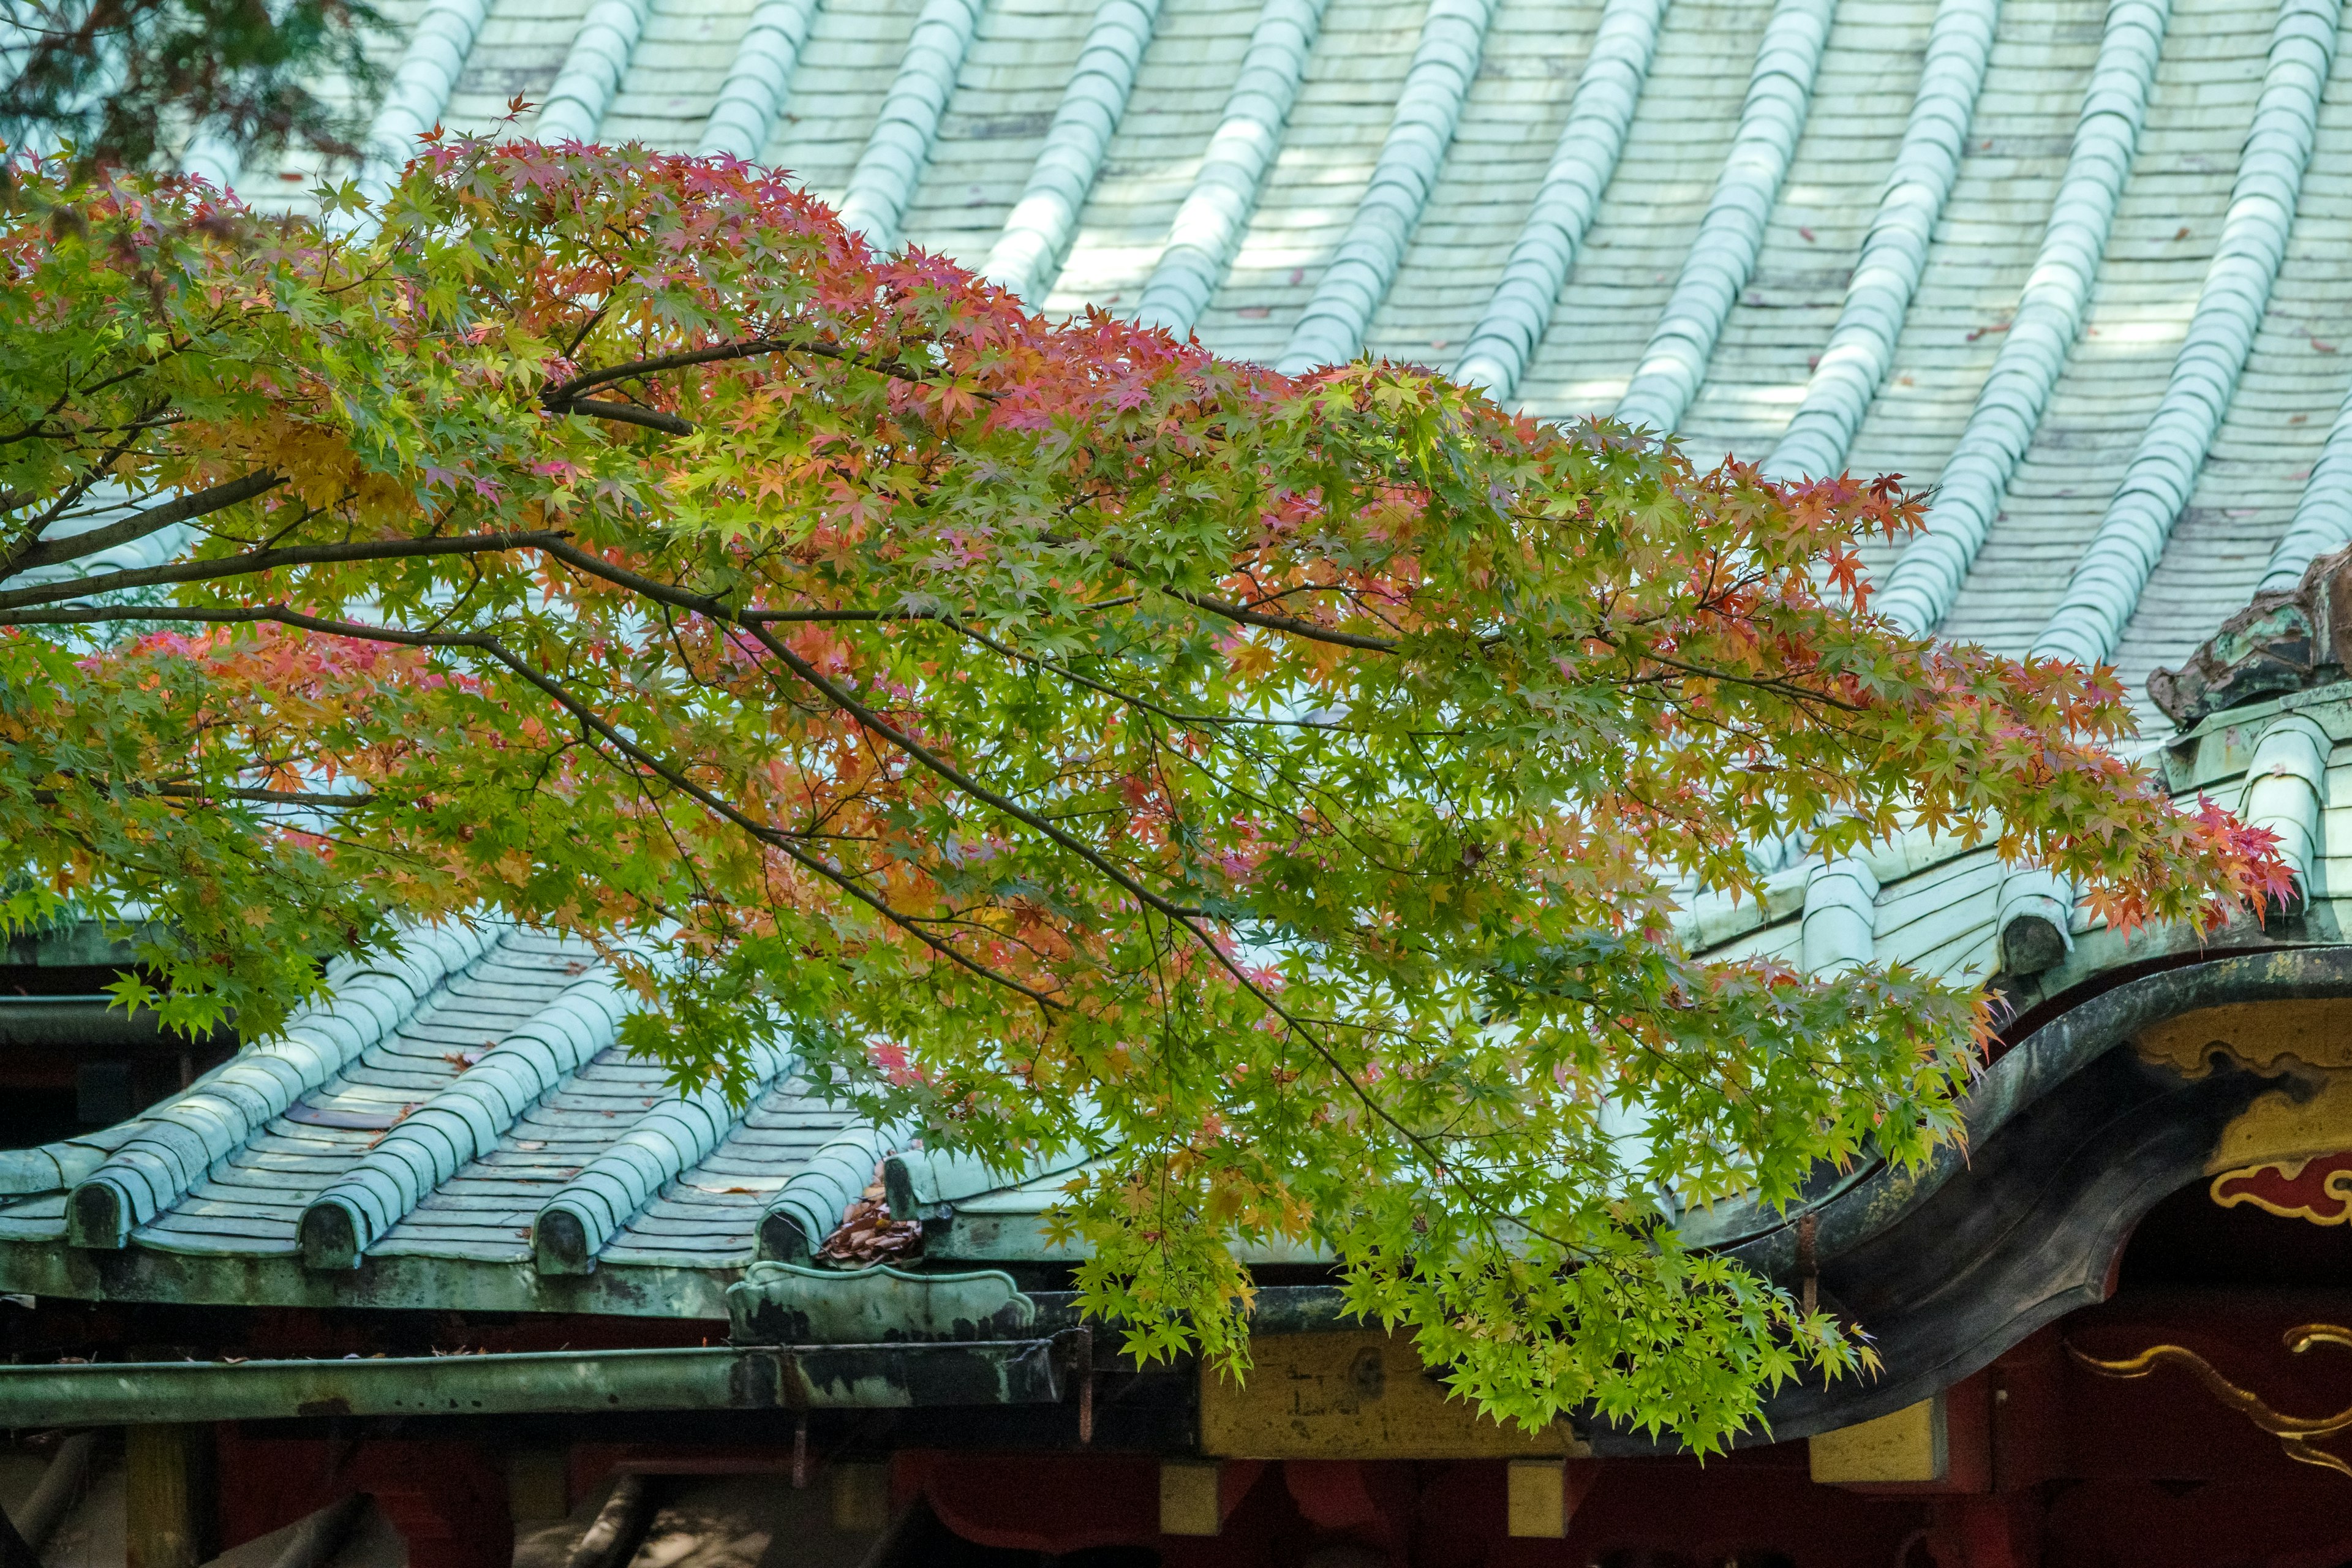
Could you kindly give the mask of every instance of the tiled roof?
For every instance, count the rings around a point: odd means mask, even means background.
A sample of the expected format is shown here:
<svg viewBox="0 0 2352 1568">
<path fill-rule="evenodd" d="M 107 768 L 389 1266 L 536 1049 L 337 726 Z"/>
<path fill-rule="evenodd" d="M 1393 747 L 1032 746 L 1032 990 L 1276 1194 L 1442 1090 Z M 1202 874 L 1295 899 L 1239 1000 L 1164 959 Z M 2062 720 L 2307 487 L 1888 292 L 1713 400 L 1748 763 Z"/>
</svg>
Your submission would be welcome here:
<svg viewBox="0 0 2352 1568">
<path fill-rule="evenodd" d="M 991 272 L 1052 313 L 1093 304 L 1197 333 L 1216 352 L 1295 366 L 1364 350 L 1471 376 L 1548 417 L 1616 412 L 1675 429 L 1699 456 L 1732 453 L 1788 473 L 1843 468 L 1947 484 L 1932 547 L 1895 578 L 1887 603 L 1913 623 L 1997 647 L 2114 658 L 2135 690 L 2151 668 L 2178 660 L 2253 592 L 2352 532 L 2352 425 L 2326 453 L 2352 381 L 2352 83 L 2335 75 L 2340 0 L 392 0 L 397 78 L 377 128 L 381 149 L 431 123 L 487 130 L 516 94 L 544 105 L 521 130 L 747 154 L 787 169 L 885 243 L 917 243 Z M 249 170 L 255 193 L 298 189 Z"/>
<path fill-rule="evenodd" d="M 765 1054 L 758 1091 L 740 1112 L 714 1093 L 682 1099 L 666 1087 L 662 1068 L 631 1058 L 614 1040 L 623 1004 L 590 950 L 529 932 L 488 929 L 474 933 L 412 932 L 404 958 L 351 969 L 336 978 L 332 1001 L 299 1014 L 278 1038 L 255 1044 L 137 1121 L 47 1152 L 71 1187 L 71 1202 L 47 1163 L 15 1158 L 10 1186 L 48 1188 L 0 1203 L 0 1241 L 47 1245 L 0 1248 L 21 1268 L 64 1262 L 56 1244 L 70 1237 L 91 1256 L 144 1254 L 183 1259 L 275 1260 L 283 1297 L 298 1276 L 351 1275 L 364 1259 L 441 1259 L 487 1266 L 480 1288 L 511 1305 L 631 1311 L 648 1300 L 715 1307 L 722 1283 L 752 1259 L 762 1216 L 801 1174 L 800 1206 L 830 1226 L 870 1175 L 883 1145 L 794 1075 L 782 1055 Z M 534 1226 L 551 1210 L 569 1212 L 576 1257 L 534 1243 Z M 639 1285 L 571 1279 L 603 1266 L 669 1274 L 651 1299 Z M 848 1175 L 813 1156 L 846 1132 L 855 1147 Z M 355 1279 L 348 1294 L 380 1300 L 376 1287 Z"/>
<path fill-rule="evenodd" d="M 813 1090 L 781 1051 L 754 1063 L 762 1087 L 740 1110 L 714 1093 L 680 1097 L 614 1042 L 625 1001 L 588 949 L 523 931 L 412 932 L 404 957 L 349 968 L 333 978 L 333 996 L 130 1123 L 0 1161 L 0 1291 L 89 1297 L 723 1317 L 723 1291 L 757 1258 L 805 1258 L 891 1154 L 890 1194 L 898 1217 L 924 1221 L 923 1260 L 947 1266 L 1069 1263 L 1071 1248 L 1047 1241 L 1044 1217 L 1078 1156 L 1045 1157 L 1008 1181 L 966 1157 L 923 1153 L 903 1130 L 874 1128 Z M 2009 1005 L 2022 1012 L 2151 960 L 2329 942 L 2352 902 L 2352 688 L 2340 684 L 2255 700 L 2212 716 L 2161 759 L 2176 794 L 2208 795 L 2278 834 L 2310 901 L 2297 916 L 2212 937 L 2173 926 L 2120 933 L 2087 918 L 2047 873 L 2005 870 L 1992 849 L 1916 832 L 1845 861 L 1801 863 L 1770 879 L 1762 900 L 1697 896 L 1682 920 L 1691 946 L 1718 958 L 1768 957 L 1823 973 L 1857 963 L 1898 963 L 1967 984 L 2000 977 Z M 1251 1262 L 1315 1262 L 1313 1247 L 1250 1252 Z"/>
<path fill-rule="evenodd" d="M 2186 656 L 2252 594 L 2352 533 L 2352 81 L 2336 76 L 2338 0 L 386 0 L 404 33 L 380 132 L 488 128 L 520 93 L 572 134 L 753 154 L 789 170 L 883 237 L 940 250 L 1010 281 L 1050 312 L 1093 304 L 1195 332 L 1213 350 L 1275 363 L 1363 350 L 1470 374 L 1548 417 L 1632 410 L 1671 424 L 1691 447 L 1802 473 L 1843 467 L 1948 485 L 1914 560 L 1876 562 L 1911 621 L 2015 654 L 2037 648 L 2114 657 L 2132 684 Z M 511 931 L 344 977 L 337 1004 L 137 1122 L 0 1166 L 0 1289 L 222 1300 L 368 1300 L 720 1315 L 718 1290 L 750 1260 L 827 1229 L 894 1140 L 814 1098 L 782 1063 L 750 1113 L 678 1100 L 611 1045 L 612 998 L 575 949 Z M 1759 901 L 1695 900 L 1694 945 L 1829 967 L 1870 959 L 2006 984 L 2022 1006 L 2195 937 L 2095 929 L 2046 876 L 2004 872 L 1991 851 L 1916 836 L 1859 860 L 1790 868 Z M 2314 909 L 2284 940 L 2321 941 L 2352 878 L 2352 704 L 2339 687 L 2232 709 L 2165 757 L 2172 785 L 2243 806 L 2296 848 Z M 933 1260 L 1039 1261 L 1055 1174 L 1010 1187 L 970 1175 L 923 1188 Z"/>
</svg>

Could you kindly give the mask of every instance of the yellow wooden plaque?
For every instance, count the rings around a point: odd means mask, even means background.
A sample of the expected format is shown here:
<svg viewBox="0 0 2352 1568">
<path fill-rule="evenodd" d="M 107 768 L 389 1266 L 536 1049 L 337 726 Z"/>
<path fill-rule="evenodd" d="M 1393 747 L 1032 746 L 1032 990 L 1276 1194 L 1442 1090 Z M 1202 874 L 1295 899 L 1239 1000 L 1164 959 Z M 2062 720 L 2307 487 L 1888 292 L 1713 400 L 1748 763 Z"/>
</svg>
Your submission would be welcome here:
<svg viewBox="0 0 2352 1568">
<path fill-rule="evenodd" d="M 1812 1436 L 1809 1444 L 1811 1479 L 1820 1484 L 1849 1484 L 1931 1482 L 1944 1480 L 1948 1466 L 1943 1397 L 1939 1395 L 1878 1418 Z"/>
<path fill-rule="evenodd" d="M 1548 1460 L 1513 1460 L 1507 1466 L 1507 1535 L 1516 1538 L 1564 1538 L 1569 1516 L 1563 1462 Z"/>
<path fill-rule="evenodd" d="M 1222 1531 L 1221 1467 L 1213 1462 L 1169 1460 L 1161 1463 L 1160 1476 L 1160 1530 L 1163 1535 L 1215 1536 Z"/>
<path fill-rule="evenodd" d="M 1271 1336 L 1253 1340 L 1254 1368 L 1241 1384 L 1203 1365 L 1200 1391 L 1202 1450 L 1208 1455 L 1239 1458 L 1413 1459 L 1582 1457 L 1589 1452 L 1564 1421 L 1536 1434 L 1479 1416 L 1469 1403 L 1454 1398 L 1423 1366 L 1411 1342 L 1373 1331 Z"/>
</svg>

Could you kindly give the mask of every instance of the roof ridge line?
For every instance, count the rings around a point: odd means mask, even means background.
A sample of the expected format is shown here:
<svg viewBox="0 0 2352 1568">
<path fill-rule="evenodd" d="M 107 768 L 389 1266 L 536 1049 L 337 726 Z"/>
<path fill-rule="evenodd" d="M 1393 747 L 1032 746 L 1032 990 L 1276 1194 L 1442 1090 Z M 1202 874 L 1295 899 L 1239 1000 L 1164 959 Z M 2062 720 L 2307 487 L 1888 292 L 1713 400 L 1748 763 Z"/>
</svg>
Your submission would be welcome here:
<svg viewBox="0 0 2352 1568">
<path fill-rule="evenodd" d="M 297 1229 L 305 1268 L 320 1270 L 356 1268 L 371 1247 L 461 1168 L 488 1150 L 521 1114 L 570 1075 L 615 1041 L 621 1020 L 637 1002 L 609 970 L 599 970 L 565 985 L 549 1003 L 512 1029 L 460 1076 L 394 1124 L 361 1159 L 304 1206 Z"/>
<path fill-rule="evenodd" d="M 1124 117 L 1143 56 L 1154 37 L 1162 0 L 1101 0 L 1023 191 L 979 271 L 1024 300 L 1051 286 L 1062 265 L 1081 213 L 1099 176 L 1111 141 Z"/>
<path fill-rule="evenodd" d="M 722 1086 L 709 1083 L 689 1094 L 675 1092 L 647 1110 L 608 1148 L 580 1169 L 535 1214 L 530 1232 L 535 1266 L 541 1274 L 584 1274 L 593 1271 L 604 1250 L 668 1183 L 709 1157 L 751 1112 L 778 1079 L 799 1066 L 796 1059 L 772 1042 L 761 1041 L 749 1047 L 753 1082 L 740 1109 L 730 1103 Z"/>
<path fill-rule="evenodd" d="M 1373 315 L 1386 298 L 1444 165 L 1472 83 L 1477 76 L 1498 0 L 1431 0 L 1371 174 L 1345 229 L 1275 366 L 1286 375 L 1353 360 L 1360 351 Z"/>
<path fill-rule="evenodd" d="M 127 1245 L 131 1231 L 177 1204 L 215 1164 L 397 1028 L 450 983 L 498 949 L 497 928 L 485 924 L 428 927 L 404 933 L 402 957 L 353 964 L 329 977 L 330 998 L 296 1013 L 276 1037 L 247 1047 L 201 1078 L 71 1188 L 67 1204 L 68 1241 L 78 1247 L 117 1250 Z"/>
<path fill-rule="evenodd" d="M 714 100 L 697 146 L 697 155 L 728 154 L 748 162 L 759 160 L 789 100 L 791 82 L 823 0 L 761 0 L 752 15 Z"/>
<path fill-rule="evenodd" d="M 372 204 L 387 195 L 417 139 L 442 122 L 450 98 L 488 15 L 489 0 L 431 0 L 418 20 L 364 140 L 357 184 Z"/>
<path fill-rule="evenodd" d="M 901 226 L 929 163 L 947 106 L 952 95 L 987 0 L 927 0 L 909 36 L 906 49 L 852 174 L 838 212 L 845 227 L 864 236 L 877 253 L 898 249 Z"/>
<path fill-rule="evenodd" d="M 818 1147 L 789 1178 L 763 1210 L 754 1228 L 756 1260 L 806 1263 L 839 1225 L 847 1207 L 876 1182 L 882 1161 L 915 1133 L 915 1123 L 909 1119 L 885 1125 L 851 1126 Z"/>
<path fill-rule="evenodd" d="M 593 142 L 629 67 L 651 9 L 651 0 L 595 0 L 583 19 L 542 104 L 532 138 L 543 143 L 570 141 Z"/>
<path fill-rule="evenodd" d="M 2348 392 L 2311 468 L 2289 526 L 2275 546 L 2256 589 L 2256 595 L 2294 593 L 2311 563 L 2352 542 L 2352 388 Z"/>
<path fill-rule="evenodd" d="M 1145 285 L 1135 319 L 1139 325 L 1163 328 L 1180 339 L 1189 338 L 1232 263 L 1283 136 L 1328 0 L 1265 0 L 1231 90 L 1188 192 L 1170 226 L 1168 240 Z"/>
</svg>

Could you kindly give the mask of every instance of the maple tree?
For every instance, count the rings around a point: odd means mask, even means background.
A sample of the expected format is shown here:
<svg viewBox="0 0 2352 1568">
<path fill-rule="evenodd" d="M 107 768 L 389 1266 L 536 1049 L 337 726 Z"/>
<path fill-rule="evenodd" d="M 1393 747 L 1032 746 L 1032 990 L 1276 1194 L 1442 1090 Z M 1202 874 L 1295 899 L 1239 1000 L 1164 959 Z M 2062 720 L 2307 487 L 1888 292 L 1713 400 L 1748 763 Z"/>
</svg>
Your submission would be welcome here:
<svg viewBox="0 0 2352 1568">
<path fill-rule="evenodd" d="M 16 167 L 0 246 L 0 846 L 20 871 L 0 915 L 16 931 L 71 907 L 132 939 L 145 968 L 116 989 L 175 1026 L 270 1029 L 338 955 L 396 940 L 400 921 L 491 915 L 590 934 L 644 993 L 625 1037 L 688 1082 L 741 1079 L 744 1043 L 776 1030 L 863 1107 L 1009 1168 L 1046 1146 L 1092 1152 L 1055 1222 L 1087 1247 L 1078 1287 L 1148 1356 L 1187 1347 L 1243 1365 L 1249 1280 L 1232 1242 L 1311 1241 L 1331 1251 L 1350 1307 L 1409 1329 L 1467 1395 L 1527 1422 L 1577 1408 L 1720 1445 L 1780 1379 L 1866 1363 L 1852 1327 L 1675 1235 L 1675 1205 L 1790 1196 L 1818 1161 L 1916 1160 L 1950 1136 L 1988 1026 L 1978 994 L 1901 969 L 1818 977 L 1692 955 L 1674 931 L 1676 889 L 1759 889 L 1748 847 L 1802 829 L 1830 857 L 1926 823 L 2063 871 L 2110 921 L 2210 918 L 2282 885 L 2265 835 L 2172 804 L 2102 745 L 2130 725 L 2113 675 L 1909 640 L 1868 614 L 1856 542 L 1916 527 L 1922 504 L 1892 482 L 1776 484 L 1606 425 L 1539 425 L 1420 370 L 1361 363 L 1291 380 L 1097 314 L 1055 324 L 939 257 L 876 254 L 780 174 L 723 160 L 452 140 L 427 147 L 377 210 L 323 192 L 324 219 L 258 219 L 200 189 Z"/>
<path fill-rule="evenodd" d="M 364 0 L 13 0 L 0 21 L 0 142 L 18 148 L 69 146 L 81 165 L 147 166 L 168 160 L 194 137 L 233 145 L 251 163 L 294 147 L 337 156 L 355 155 L 365 127 L 364 108 L 384 74 L 367 51 L 372 34 L 381 36 L 384 19 Z"/>
</svg>

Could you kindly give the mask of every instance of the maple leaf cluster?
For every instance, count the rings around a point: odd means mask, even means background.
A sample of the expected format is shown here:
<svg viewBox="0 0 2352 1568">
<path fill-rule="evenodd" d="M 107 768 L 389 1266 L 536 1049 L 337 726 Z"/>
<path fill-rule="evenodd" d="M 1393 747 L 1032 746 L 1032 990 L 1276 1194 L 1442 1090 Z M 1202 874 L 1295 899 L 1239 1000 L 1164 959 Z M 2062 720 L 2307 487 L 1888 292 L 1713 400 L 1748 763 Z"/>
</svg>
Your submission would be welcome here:
<svg viewBox="0 0 2352 1568">
<path fill-rule="evenodd" d="M 940 257 L 877 254 L 781 174 L 722 159 L 448 140 L 428 147 L 379 207 L 328 191 L 323 219 L 260 219 L 200 188 L 16 168 L 0 229 L 0 823 L 11 930 L 71 907 L 135 940 L 147 973 L 118 987 L 174 1025 L 268 1032 L 338 958 L 395 939 L 402 922 L 487 913 L 597 941 L 647 1000 L 626 1037 L 688 1085 L 745 1086 L 747 1045 L 781 1035 L 860 1109 L 1005 1168 L 1071 1145 L 1091 1157 L 1055 1215 L 1087 1310 L 1121 1321 L 1130 1351 L 1246 1360 L 1247 1249 L 1319 1248 L 1359 1310 L 1402 1326 L 1487 1409 L 1536 1423 L 1580 1408 L 1718 1445 L 1789 1375 L 1864 1364 L 1851 1327 L 1675 1235 L 1675 1205 L 1792 1194 L 1819 1162 L 1916 1161 L 1948 1137 L 1987 1027 L 1981 997 L 1926 975 L 1866 968 L 1832 980 L 1691 955 L 1673 933 L 1677 886 L 1757 892 L 1748 846 L 1803 830 L 1831 857 L 1925 824 L 2062 872 L 2114 921 L 2215 918 L 2282 875 L 2263 835 L 2175 805 L 2103 746 L 2130 725 L 2114 675 L 1907 639 L 1870 614 L 1858 543 L 1917 527 L 1922 504 L 1892 481 L 1780 484 L 1603 424 L 1539 425 L 1420 370 L 1365 363 L 1290 379 L 1095 313 L 1052 323 Z"/>
</svg>

